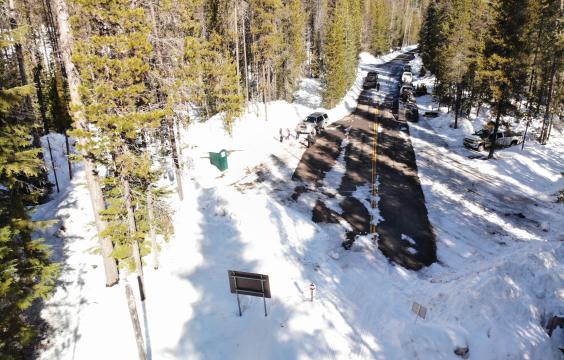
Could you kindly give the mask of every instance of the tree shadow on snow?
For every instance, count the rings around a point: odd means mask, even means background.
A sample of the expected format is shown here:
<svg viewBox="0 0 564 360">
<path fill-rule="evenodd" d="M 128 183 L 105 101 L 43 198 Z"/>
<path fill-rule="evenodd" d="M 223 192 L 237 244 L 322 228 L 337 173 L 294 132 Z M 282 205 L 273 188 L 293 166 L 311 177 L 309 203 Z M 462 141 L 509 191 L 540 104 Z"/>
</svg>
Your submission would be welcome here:
<svg viewBox="0 0 564 360">
<path fill-rule="evenodd" d="M 230 293 L 227 274 L 227 270 L 235 270 L 264 273 L 268 275 L 268 269 L 260 269 L 256 261 L 245 259 L 244 255 L 247 245 L 242 239 L 235 220 L 229 212 L 225 201 L 215 194 L 213 189 L 204 189 L 198 199 L 199 208 L 204 217 L 200 225 L 203 238 L 200 243 L 203 263 L 192 272 L 182 276 L 193 286 L 200 297 L 192 306 L 192 318 L 184 324 L 179 344 L 168 352 L 177 358 L 234 359 L 264 358 L 271 359 L 296 359 L 314 350 L 314 344 L 325 341 L 320 334 L 309 335 L 298 332 L 289 332 L 285 323 L 291 316 L 291 310 L 275 299 L 282 294 L 273 294 L 273 299 L 267 299 L 268 316 L 264 317 L 263 298 L 240 295 L 242 318 L 238 313 L 236 296 Z M 321 357 L 327 357 L 328 353 L 318 352 Z"/>
</svg>

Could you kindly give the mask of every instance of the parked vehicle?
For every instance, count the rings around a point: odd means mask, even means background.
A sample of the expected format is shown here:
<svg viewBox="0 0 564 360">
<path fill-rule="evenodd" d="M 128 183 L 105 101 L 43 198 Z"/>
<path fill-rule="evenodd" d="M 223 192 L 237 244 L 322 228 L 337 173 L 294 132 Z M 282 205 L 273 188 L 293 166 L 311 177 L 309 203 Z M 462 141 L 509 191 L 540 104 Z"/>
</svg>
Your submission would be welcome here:
<svg viewBox="0 0 564 360">
<path fill-rule="evenodd" d="M 465 138 L 463 142 L 464 146 L 473 150 L 482 151 L 487 148 L 490 148 L 494 139 L 493 138 L 493 131 L 487 129 L 483 129 L 476 132 L 472 135 Z M 519 144 L 523 142 L 523 135 L 520 133 L 516 133 L 509 131 L 503 131 L 499 130 L 496 135 L 495 143 L 497 147 L 509 146 L 513 146 Z"/>
<path fill-rule="evenodd" d="M 411 84 L 413 80 L 413 76 L 411 72 L 404 71 L 402 74 L 401 79 L 401 83 L 404 84 Z"/>
<path fill-rule="evenodd" d="M 401 98 L 402 98 L 409 95 L 406 94 L 410 93 L 413 94 L 413 86 L 412 88 L 411 84 L 405 84 L 400 87 L 400 89 L 399 93 Z"/>
<path fill-rule="evenodd" d="M 328 122 L 328 117 L 327 113 L 323 112 L 316 112 L 311 114 L 306 118 L 299 123 L 296 128 L 296 133 L 298 137 L 301 134 L 310 134 L 314 135 L 320 132 L 327 126 Z"/>
<path fill-rule="evenodd" d="M 378 73 L 374 71 L 371 71 L 370 73 L 369 71 L 365 79 L 363 86 L 364 89 L 378 88 Z"/>
<path fill-rule="evenodd" d="M 405 112 L 406 120 L 413 122 L 418 122 L 419 116 L 419 114 L 417 106 L 415 103 L 407 103 L 405 107 Z"/>
</svg>

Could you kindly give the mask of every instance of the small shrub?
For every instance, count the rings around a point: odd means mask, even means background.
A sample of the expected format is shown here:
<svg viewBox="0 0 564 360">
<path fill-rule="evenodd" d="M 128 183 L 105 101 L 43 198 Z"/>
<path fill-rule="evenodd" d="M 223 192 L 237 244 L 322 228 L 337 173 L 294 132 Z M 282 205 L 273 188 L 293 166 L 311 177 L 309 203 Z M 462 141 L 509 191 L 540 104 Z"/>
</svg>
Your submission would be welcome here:
<svg viewBox="0 0 564 360">
<path fill-rule="evenodd" d="M 415 96 L 420 96 L 427 95 L 428 93 L 427 88 L 425 84 L 421 84 L 417 86 L 415 90 Z"/>
<path fill-rule="evenodd" d="M 419 77 L 423 77 L 425 76 L 427 71 L 426 70 L 423 66 L 420 68 Z"/>
</svg>

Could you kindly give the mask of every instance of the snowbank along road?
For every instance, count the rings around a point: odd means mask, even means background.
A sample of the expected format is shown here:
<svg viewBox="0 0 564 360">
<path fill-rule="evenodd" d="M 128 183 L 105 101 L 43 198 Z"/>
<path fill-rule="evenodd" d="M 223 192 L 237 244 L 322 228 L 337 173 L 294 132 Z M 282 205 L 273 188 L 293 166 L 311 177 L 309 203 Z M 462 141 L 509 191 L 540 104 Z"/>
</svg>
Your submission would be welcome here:
<svg viewBox="0 0 564 360">
<path fill-rule="evenodd" d="M 312 212 L 312 218 L 314 222 L 341 223 L 347 228 L 345 246 L 350 248 L 357 235 L 374 234 L 378 241 L 379 249 L 391 260 L 408 268 L 419 269 L 436 261 L 436 247 L 434 234 L 428 218 L 424 196 L 418 176 L 415 156 L 409 136 L 409 130 L 405 120 L 397 117 L 399 82 L 403 65 L 413 58 L 413 53 L 407 53 L 383 64 L 364 69 L 368 71 L 377 71 L 380 76 L 380 90 L 370 89 L 361 93 L 356 110 L 350 115 L 336 122 L 325 131 L 318 135 L 314 144 L 303 155 L 293 175 L 293 179 L 301 183 L 296 187 L 293 197 L 296 201 L 303 192 L 313 191 L 321 194 Z"/>
</svg>

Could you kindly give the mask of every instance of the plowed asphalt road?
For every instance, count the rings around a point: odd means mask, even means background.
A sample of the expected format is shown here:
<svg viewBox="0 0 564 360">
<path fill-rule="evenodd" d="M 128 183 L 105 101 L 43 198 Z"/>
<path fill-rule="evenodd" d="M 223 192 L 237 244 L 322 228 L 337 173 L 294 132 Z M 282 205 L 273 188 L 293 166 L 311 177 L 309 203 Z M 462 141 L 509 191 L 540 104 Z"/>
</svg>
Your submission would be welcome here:
<svg viewBox="0 0 564 360">
<path fill-rule="evenodd" d="M 361 93 L 356 110 L 350 115 L 336 122 L 316 137 L 316 141 L 303 155 L 293 175 L 293 180 L 298 182 L 293 198 L 297 199 L 304 191 L 323 191 L 325 175 L 336 165 L 340 152 L 344 151 L 346 169 L 337 191 L 341 195 L 339 204 L 341 211 L 337 212 L 326 205 L 322 196 L 317 202 L 312 213 L 312 221 L 334 223 L 344 220 L 349 224 L 352 230 L 347 231 L 343 246 L 349 249 L 357 235 L 373 234 L 381 252 L 394 262 L 411 269 L 419 269 L 436 261 L 435 237 L 427 215 L 424 196 L 418 176 L 414 151 L 409 138 L 409 129 L 403 118 L 397 116 L 399 81 L 404 64 L 413 58 L 413 54 L 407 53 L 381 65 L 365 68 L 379 72 L 380 91 L 366 90 Z M 355 198 L 355 190 L 362 186 L 369 186 L 374 196 L 367 199 Z M 367 207 L 378 207 L 381 220 L 371 219 L 371 213 Z M 349 141 L 342 151 L 341 147 L 345 137 Z M 326 193 L 324 198 L 335 196 Z M 377 196 L 379 201 L 373 201 Z"/>
</svg>

